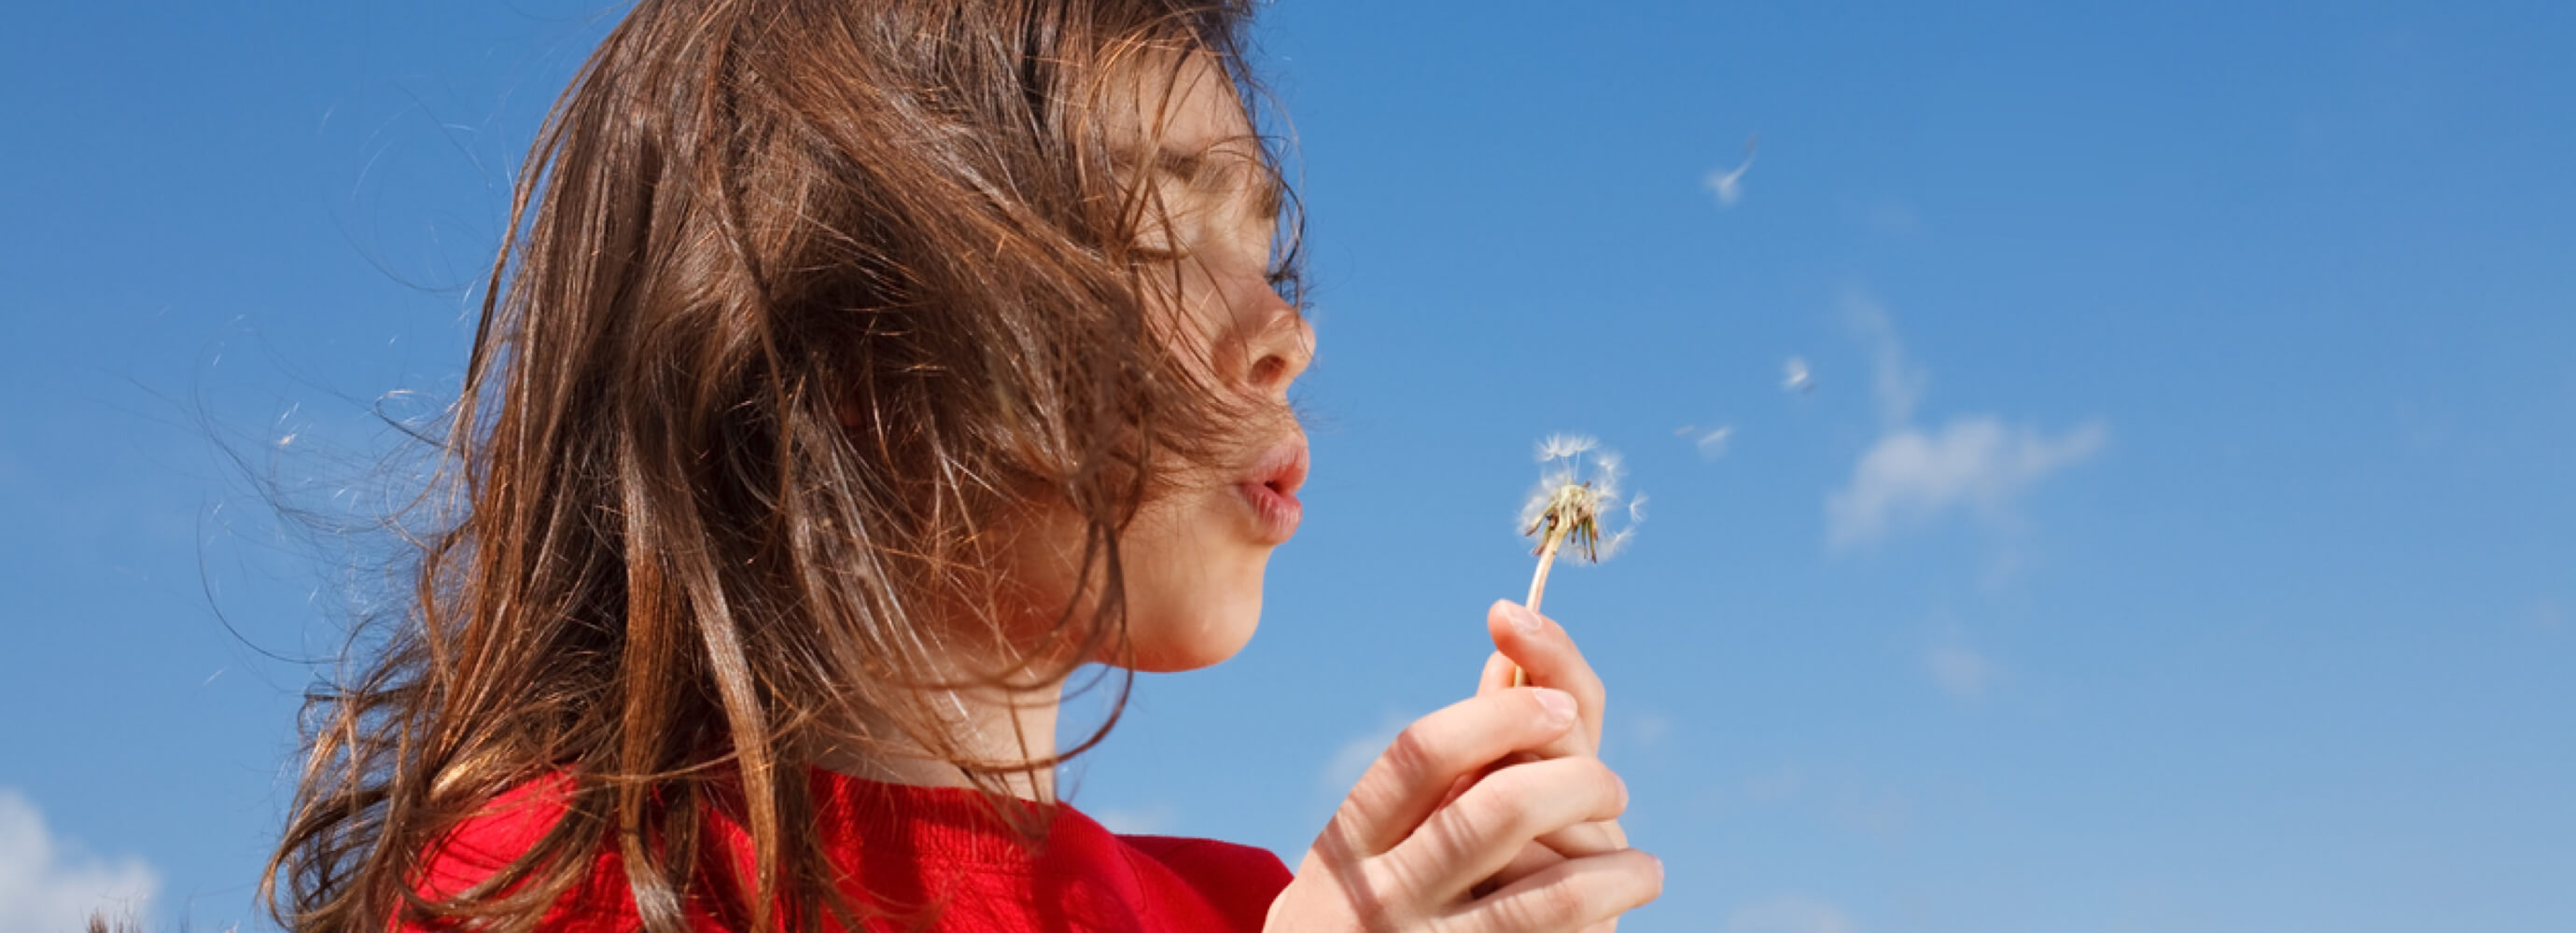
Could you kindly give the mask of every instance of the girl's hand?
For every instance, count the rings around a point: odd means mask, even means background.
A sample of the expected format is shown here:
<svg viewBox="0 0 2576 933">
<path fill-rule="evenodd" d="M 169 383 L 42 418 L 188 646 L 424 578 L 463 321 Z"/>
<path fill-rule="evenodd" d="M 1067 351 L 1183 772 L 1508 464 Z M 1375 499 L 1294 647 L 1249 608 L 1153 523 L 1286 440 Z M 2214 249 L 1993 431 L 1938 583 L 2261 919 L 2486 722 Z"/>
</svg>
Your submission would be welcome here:
<svg viewBox="0 0 2576 933">
<path fill-rule="evenodd" d="M 1487 885 L 1539 840 L 1614 819 L 1626 806 L 1625 785 L 1594 756 L 1550 753 L 1592 740 L 1577 697 L 1560 689 L 1503 687 L 1426 716 L 1406 728 L 1360 780 L 1303 860 L 1295 878 L 1271 905 L 1265 928 L 1270 933 L 1441 931 L 1445 933 L 1560 933 L 1591 928 L 1655 898 L 1661 889 L 1661 863 L 1642 852 L 1618 847 L 1564 852 L 1550 847 L 1552 863 L 1515 876 L 1506 884 Z M 1501 767 L 1524 752 L 1538 759 Z M 1462 780 L 1484 775 L 1452 795 Z"/>
<path fill-rule="evenodd" d="M 1488 629 L 1498 651 L 1487 659 L 1477 690 L 1479 698 L 1511 689 L 1513 668 L 1522 669 L 1529 685 L 1565 690 L 1576 700 L 1582 725 L 1541 748 L 1515 756 L 1516 762 L 1575 757 L 1598 760 L 1606 703 L 1606 688 L 1561 626 L 1506 599 L 1489 608 Z M 1495 875 L 1479 884 L 1478 890 L 1497 889 L 1568 860 L 1626 849 L 1626 835 L 1615 819 L 1579 823 L 1532 841 Z M 1449 794 L 1456 798 L 1485 776 L 1479 773 L 1463 777 Z"/>
</svg>

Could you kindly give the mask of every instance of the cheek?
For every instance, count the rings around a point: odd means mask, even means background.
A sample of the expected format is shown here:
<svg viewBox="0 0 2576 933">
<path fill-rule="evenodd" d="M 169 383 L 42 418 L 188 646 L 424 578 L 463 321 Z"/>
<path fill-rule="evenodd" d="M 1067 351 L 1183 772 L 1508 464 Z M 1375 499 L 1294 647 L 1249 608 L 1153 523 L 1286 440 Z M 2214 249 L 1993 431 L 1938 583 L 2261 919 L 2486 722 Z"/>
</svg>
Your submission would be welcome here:
<svg viewBox="0 0 2576 933">
<path fill-rule="evenodd" d="M 1044 643 L 1077 590 L 1086 528 L 1082 520 L 1067 508 L 1015 522 L 990 560 L 994 574 L 994 605 L 990 611 L 997 616 L 1011 651 L 1024 654 Z M 1075 617 L 1088 616 L 1088 606 Z M 978 637 L 991 637 L 988 629 Z"/>
<path fill-rule="evenodd" d="M 1240 650 L 1258 625 L 1268 549 L 1245 545 L 1228 521 L 1237 519 L 1218 496 L 1231 490 L 1203 490 L 1141 516 L 1122 543 L 1128 570 L 1127 619 L 1135 669 L 1148 672 L 1169 672 L 1201 668 L 1223 661 Z"/>
</svg>

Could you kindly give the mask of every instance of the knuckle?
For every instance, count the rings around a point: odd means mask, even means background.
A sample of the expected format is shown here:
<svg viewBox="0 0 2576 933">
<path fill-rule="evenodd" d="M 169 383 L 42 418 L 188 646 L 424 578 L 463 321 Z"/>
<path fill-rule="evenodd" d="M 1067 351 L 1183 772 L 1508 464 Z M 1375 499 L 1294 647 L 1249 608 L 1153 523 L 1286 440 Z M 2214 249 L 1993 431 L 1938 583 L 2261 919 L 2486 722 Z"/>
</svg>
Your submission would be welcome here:
<svg viewBox="0 0 2576 933">
<path fill-rule="evenodd" d="M 1517 765 L 1501 769 L 1477 785 L 1473 792 L 1460 798 L 1450 810 L 1455 820 L 1475 826 L 1491 826 L 1530 811 L 1530 804 L 1538 801 L 1545 791 L 1543 776 L 1533 774 L 1537 769 L 1528 765 Z"/>
<path fill-rule="evenodd" d="M 1457 817 L 1462 832 L 1473 833 L 1475 837 L 1500 841 L 1525 841 L 1539 835 L 1531 819 L 1542 801 L 1544 789 L 1525 781 L 1506 781 L 1498 783 L 1493 794 L 1477 801 L 1474 805 L 1460 808 Z"/>
<path fill-rule="evenodd" d="M 1479 848 L 1479 841 L 1491 838 L 1496 809 L 1487 799 L 1462 798 L 1455 805 L 1436 814 L 1417 831 L 1422 846 L 1421 853 L 1427 871 L 1433 866 L 1457 866 L 1472 861 Z"/>
<path fill-rule="evenodd" d="M 1371 933 L 1399 930 L 1405 925 L 1406 914 L 1387 898 L 1378 896 L 1357 898 L 1350 906 L 1352 918 L 1357 929 Z"/>
<path fill-rule="evenodd" d="M 1381 756 L 1381 760 L 1399 777 L 1408 782 L 1424 780 L 1433 776 L 1441 759 L 1440 744 L 1434 734 L 1436 730 L 1425 721 L 1418 721 L 1401 730 Z"/>
<path fill-rule="evenodd" d="M 1378 858 L 1363 866 L 1360 875 L 1367 896 L 1354 905 L 1356 916 L 1363 930 L 1418 930 L 1421 919 L 1429 912 L 1436 894 L 1432 886 L 1438 875 L 1439 857 L 1436 853 L 1417 853 L 1421 858 Z"/>
</svg>

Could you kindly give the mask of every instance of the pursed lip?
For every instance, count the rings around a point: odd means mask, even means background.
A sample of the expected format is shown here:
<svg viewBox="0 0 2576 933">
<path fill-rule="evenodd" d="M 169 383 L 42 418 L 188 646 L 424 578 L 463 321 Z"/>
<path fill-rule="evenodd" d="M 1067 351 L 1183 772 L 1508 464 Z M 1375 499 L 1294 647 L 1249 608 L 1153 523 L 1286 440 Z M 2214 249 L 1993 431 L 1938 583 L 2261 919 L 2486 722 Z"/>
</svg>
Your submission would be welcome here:
<svg viewBox="0 0 2576 933">
<path fill-rule="evenodd" d="M 1247 484 L 1264 486 L 1281 495 L 1292 497 L 1304 482 L 1309 468 L 1308 445 L 1301 432 L 1285 441 L 1272 445 L 1253 464 L 1242 481 Z"/>
<path fill-rule="evenodd" d="M 1308 465 L 1306 444 L 1301 432 L 1266 450 L 1248 469 L 1235 488 L 1251 519 L 1251 534 L 1255 541 L 1268 547 L 1283 544 L 1294 534 L 1302 520 L 1302 505 L 1294 494 L 1304 481 Z"/>
</svg>

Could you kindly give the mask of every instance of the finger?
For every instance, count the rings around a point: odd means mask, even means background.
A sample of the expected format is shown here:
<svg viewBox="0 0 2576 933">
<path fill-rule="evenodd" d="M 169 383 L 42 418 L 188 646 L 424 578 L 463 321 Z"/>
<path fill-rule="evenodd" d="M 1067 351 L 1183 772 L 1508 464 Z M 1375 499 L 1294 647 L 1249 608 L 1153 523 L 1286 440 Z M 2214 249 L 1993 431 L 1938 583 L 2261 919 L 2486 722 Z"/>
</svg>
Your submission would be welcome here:
<svg viewBox="0 0 2576 933">
<path fill-rule="evenodd" d="M 1512 681 L 1513 672 L 1517 666 L 1511 658 L 1499 652 L 1490 653 L 1486 661 L 1479 679 L 1476 695 L 1480 696 L 1513 686 Z"/>
<path fill-rule="evenodd" d="M 1627 848 L 1626 838 L 1615 820 L 1579 823 L 1541 836 L 1533 841 L 1567 859 L 1603 854 Z"/>
<path fill-rule="evenodd" d="M 1508 886 L 1539 871 L 1568 860 L 1613 852 L 1625 848 L 1624 838 L 1615 831 L 1616 822 L 1589 822 L 1574 825 L 1542 836 L 1526 845 L 1500 870 L 1471 888 L 1471 893 L 1479 896 Z"/>
<path fill-rule="evenodd" d="M 1515 933 L 1580 929 L 1617 917 L 1655 899 L 1662 892 L 1663 872 L 1660 861 L 1641 851 L 1629 849 L 1559 863 L 1473 902 L 1455 916 L 1457 928 L 1482 933 Z"/>
<path fill-rule="evenodd" d="M 1619 777 L 1594 757 L 1572 757 L 1516 765 L 1495 772 L 1460 796 L 1453 804 L 1430 815 L 1418 830 L 1383 856 L 1389 872 L 1413 882 L 1440 901 L 1453 898 L 1504 868 L 1530 841 L 1578 823 L 1616 818 L 1626 805 L 1627 792 Z"/>
<path fill-rule="evenodd" d="M 1594 750 L 1599 747 L 1607 691 L 1598 676 L 1560 625 L 1509 600 L 1498 600 L 1489 611 L 1489 632 L 1501 653 L 1526 672 L 1529 684 L 1565 690 L 1575 697 L 1581 709 L 1587 735 Z"/>
<path fill-rule="evenodd" d="M 1577 730 L 1569 730 L 1567 736 L 1547 747 L 1531 752 L 1516 753 L 1459 779 L 1442 802 L 1443 806 L 1494 769 L 1510 764 L 1588 752 L 1575 740 L 1582 734 Z M 1519 669 L 1509 657 L 1499 652 L 1489 653 L 1481 673 L 1476 695 L 1480 696 L 1515 687 L 1514 676 Z"/>
<path fill-rule="evenodd" d="M 1416 829 L 1462 778 L 1515 752 L 1545 747 L 1574 731 L 1579 721 L 1573 698 L 1561 691 L 1543 688 L 1520 688 L 1460 702 L 1425 716 L 1406 727 L 1362 776 L 1334 818 L 1334 824 L 1364 856 L 1389 851 Z"/>
<path fill-rule="evenodd" d="M 1499 872 L 1469 888 L 1470 899 L 1485 897 L 1524 878 L 1563 862 L 1567 859 L 1550 848 L 1534 841 L 1526 845 Z"/>
</svg>

